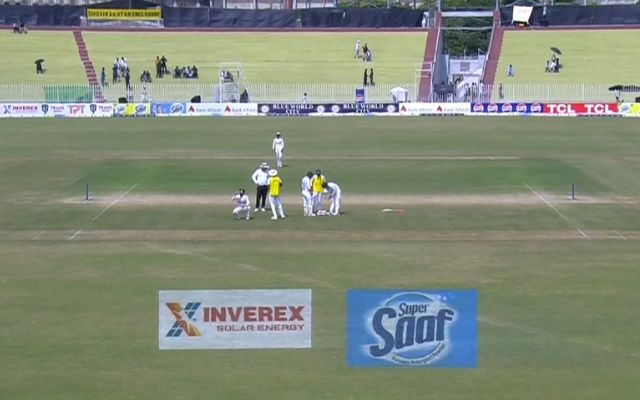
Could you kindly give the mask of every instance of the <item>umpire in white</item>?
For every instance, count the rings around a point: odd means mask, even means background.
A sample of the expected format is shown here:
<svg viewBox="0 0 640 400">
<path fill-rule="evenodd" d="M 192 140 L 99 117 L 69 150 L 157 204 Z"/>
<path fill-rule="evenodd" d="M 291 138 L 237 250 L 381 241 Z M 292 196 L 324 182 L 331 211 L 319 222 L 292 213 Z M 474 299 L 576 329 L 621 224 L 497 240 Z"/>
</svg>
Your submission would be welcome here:
<svg viewBox="0 0 640 400">
<path fill-rule="evenodd" d="M 256 195 L 255 212 L 258 212 L 259 208 L 263 212 L 265 212 L 265 204 L 267 196 L 269 189 L 268 180 L 269 178 L 268 174 L 269 166 L 266 162 L 262 162 L 252 175 L 252 180 L 256 186 Z"/>
</svg>

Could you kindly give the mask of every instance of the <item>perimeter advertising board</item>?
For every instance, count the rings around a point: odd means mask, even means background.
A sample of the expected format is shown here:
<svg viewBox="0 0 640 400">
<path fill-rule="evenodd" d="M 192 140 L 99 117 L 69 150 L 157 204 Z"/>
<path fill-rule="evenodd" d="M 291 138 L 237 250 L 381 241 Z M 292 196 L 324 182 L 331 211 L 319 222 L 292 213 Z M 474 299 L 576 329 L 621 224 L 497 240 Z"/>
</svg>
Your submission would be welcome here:
<svg viewBox="0 0 640 400">
<path fill-rule="evenodd" d="M 398 115 L 398 105 L 393 103 L 334 103 L 312 104 L 273 103 L 267 104 L 258 104 L 258 111 L 261 115 L 274 116 L 328 116 L 351 115 L 377 115 L 382 116 L 387 115 Z"/>
<path fill-rule="evenodd" d="M 421 289 L 417 290 L 349 290 L 347 294 L 348 317 L 347 328 L 347 338 L 348 342 L 347 357 L 348 365 L 354 367 L 457 367 L 472 368 L 476 366 L 477 339 L 476 318 L 476 304 L 477 292 L 473 290 L 439 290 Z"/>
<path fill-rule="evenodd" d="M 285 290 L 168 290 L 159 292 L 159 346 L 160 350 L 171 349 L 237 349 L 260 348 L 311 348 L 311 289 L 287 289 Z"/>
</svg>

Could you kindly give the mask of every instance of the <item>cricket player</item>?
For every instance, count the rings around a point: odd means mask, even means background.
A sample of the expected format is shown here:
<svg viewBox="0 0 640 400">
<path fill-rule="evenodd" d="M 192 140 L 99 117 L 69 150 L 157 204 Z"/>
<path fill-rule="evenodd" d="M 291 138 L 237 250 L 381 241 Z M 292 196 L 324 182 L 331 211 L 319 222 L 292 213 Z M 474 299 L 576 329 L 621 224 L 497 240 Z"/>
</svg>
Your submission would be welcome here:
<svg viewBox="0 0 640 400">
<path fill-rule="evenodd" d="M 250 201 L 248 197 L 245 193 L 244 189 L 240 188 L 234 195 L 231 200 L 236 203 L 236 207 L 233 210 L 233 215 L 236 220 L 241 219 L 244 212 L 244 218 L 248 221 L 251 217 L 250 213 L 251 207 Z"/>
<path fill-rule="evenodd" d="M 329 212 L 331 216 L 337 216 L 339 215 L 341 199 L 341 188 L 334 182 L 328 182 L 322 186 L 327 190 L 329 194 L 330 206 Z"/>
<path fill-rule="evenodd" d="M 315 174 L 311 180 L 312 192 L 312 217 L 318 211 L 322 209 L 322 201 L 323 185 L 326 181 L 325 177 L 322 174 L 320 169 L 317 169 Z"/>
<path fill-rule="evenodd" d="M 276 132 L 276 135 L 272 143 L 272 151 L 275 153 L 276 165 L 277 168 L 283 168 L 283 152 L 285 144 L 284 145 L 284 140 L 280 132 Z"/>
<path fill-rule="evenodd" d="M 356 59 L 360 57 L 360 40 L 357 40 L 355 46 L 355 53 L 354 58 L 356 58 Z"/>
<path fill-rule="evenodd" d="M 270 169 L 268 173 L 269 177 L 268 181 L 269 183 L 269 200 L 271 208 L 273 215 L 270 220 L 278 220 L 278 212 L 282 220 L 285 216 L 280 195 L 281 185 L 282 187 L 282 181 L 278 175 L 278 171 L 274 169 Z"/>
<path fill-rule="evenodd" d="M 256 195 L 255 212 L 258 212 L 260 207 L 262 212 L 265 212 L 265 204 L 269 188 L 268 183 L 268 173 L 269 167 L 266 162 L 262 162 L 252 175 L 252 180 L 256 186 Z"/>
<path fill-rule="evenodd" d="M 313 172 L 309 171 L 302 179 L 301 184 L 301 191 L 303 203 L 303 214 L 305 217 L 309 216 L 313 213 L 312 192 L 311 183 L 311 179 L 313 176 Z"/>
</svg>

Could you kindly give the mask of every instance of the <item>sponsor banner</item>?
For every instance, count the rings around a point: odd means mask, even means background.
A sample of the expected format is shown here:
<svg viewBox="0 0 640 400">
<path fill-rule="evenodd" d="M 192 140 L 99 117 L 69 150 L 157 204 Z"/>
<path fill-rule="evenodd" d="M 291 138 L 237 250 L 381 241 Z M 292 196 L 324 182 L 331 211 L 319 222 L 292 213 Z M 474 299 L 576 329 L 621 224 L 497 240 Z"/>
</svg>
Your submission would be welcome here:
<svg viewBox="0 0 640 400">
<path fill-rule="evenodd" d="M 284 103 L 280 104 L 274 103 L 268 104 L 258 104 L 258 111 L 261 115 L 278 116 L 320 116 L 353 115 L 364 114 L 371 115 L 398 115 L 398 105 L 394 103 L 346 103 L 306 104 L 290 104 Z"/>
<path fill-rule="evenodd" d="M 151 107 L 150 103 L 129 103 L 127 104 L 116 104 L 114 107 L 114 111 L 113 115 L 121 117 L 124 116 L 136 116 L 134 117 L 151 116 Z"/>
<path fill-rule="evenodd" d="M 87 8 L 87 19 L 90 20 L 161 20 L 161 8 L 153 9 L 97 9 Z"/>
<path fill-rule="evenodd" d="M 173 103 L 151 103 L 151 116 L 182 116 L 186 115 L 186 103 L 175 102 Z"/>
<path fill-rule="evenodd" d="M 45 117 L 46 115 L 43 109 L 48 109 L 48 107 L 43 107 L 42 108 L 43 104 L 37 103 L 2 103 L 0 106 L 2 110 L 0 114 L 0 117 L 10 118 L 11 117 Z"/>
<path fill-rule="evenodd" d="M 257 103 L 186 103 L 186 114 L 189 116 L 254 116 L 258 115 L 258 107 Z"/>
<path fill-rule="evenodd" d="M 471 103 L 471 113 L 476 114 L 509 114 L 513 115 L 536 114 L 542 113 L 544 109 L 544 104 L 540 103 L 529 103 L 522 102 L 518 103 Z"/>
<path fill-rule="evenodd" d="M 544 104 L 544 109 L 543 113 L 546 115 L 571 116 L 602 116 L 607 115 L 609 116 L 618 115 L 619 108 L 617 103 L 552 103 L 548 104 Z"/>
<path fill-rule="evenodd" d="M 218 105 L 221 106 L 221 110 L 214 112 L 214 116 L 258 116 L 258 103 L 222 103 Z"/>
<path fill-rule="evenodd" d="M 619 107 L 619 113 L 621 116 L 628 117 L 640 117 L 640 103 L 620 103 L 618 109 Z"/>
<path fill-rule="evenodd" d="M 311 289 L 294 289 L 292 290 L 215 290 L 159 291 L 159 346 L 160 350 L 171 349 L 232 349 L 255 348 L 311 348 Z"/>
<path fill-rule="evenodd" d="M 467 115 L 470 111 L 470 107 L 469 103 L 401 103 L 399 107 L 399 111 L 401 115 L 410 115 L 414 116 L 425 115 Z"/>
<path fill-rule="evenodd" d="M 112 117 L 114 112 L 114 108 L 113 104 L 107 103 L 100 104 L 96 103 L 80 103 L 76 104 L 49 104 L 49 112 L 55 115 L 53 116 L 63 115 L 67 117 Z"/>
<path fill-rule="evenodd" d="M 475 368 L 477 361 L 476 290 L 431 290 L 425 289 L 408 291 L 400 290 L 349 290 L 347 294 L 348 315 L 347 332 L 348 345 L 347 354 L 347 364 L 352 367 L 454 367 Z"/>
</svg>

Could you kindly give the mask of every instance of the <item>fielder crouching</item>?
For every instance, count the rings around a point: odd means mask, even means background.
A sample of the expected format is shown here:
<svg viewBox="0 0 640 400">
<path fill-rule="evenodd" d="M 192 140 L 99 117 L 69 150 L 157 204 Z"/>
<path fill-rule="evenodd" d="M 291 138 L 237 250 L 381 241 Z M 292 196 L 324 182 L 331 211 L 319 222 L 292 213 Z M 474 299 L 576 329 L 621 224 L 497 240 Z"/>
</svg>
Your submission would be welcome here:
<svg viewBox="0 0 640 400">
<path fill-rule="evenodd" d="M 329 194 L 330 207 L 329 212 L 331 216 L 337 216 L 340 214 L 341 196 L 342 195 L 340 186 L 334 182 L 323 183 L 323 188 L 327 190 Z"/>
<path fill-rule="evenodd" d="M 232 198 L 232 201 L 235 201 L 236 206 L 233 210 L 233 215 L 236 220 L 243 218 L 244 213 L 244 218 L 248 221 L 251 217 L 251 206 L 250 201 L 248 197 L 245 193 L 245 190 L 241 188 L 236 192 Z"/>
</svg>

